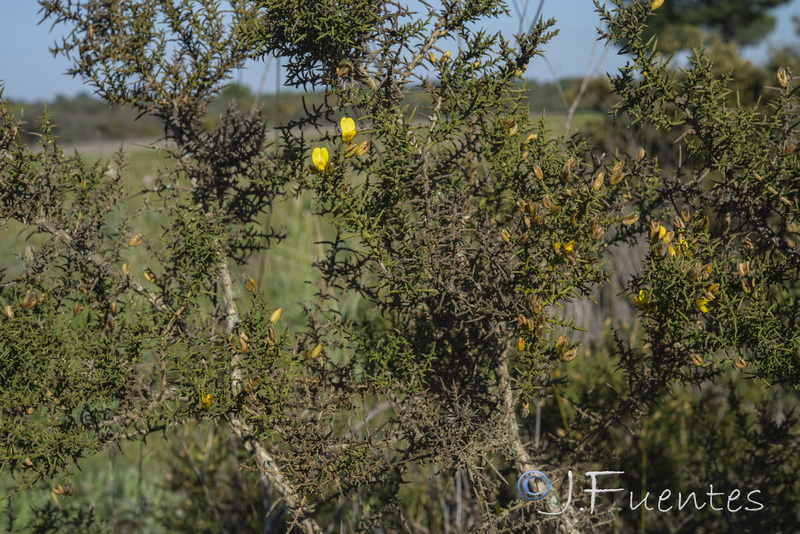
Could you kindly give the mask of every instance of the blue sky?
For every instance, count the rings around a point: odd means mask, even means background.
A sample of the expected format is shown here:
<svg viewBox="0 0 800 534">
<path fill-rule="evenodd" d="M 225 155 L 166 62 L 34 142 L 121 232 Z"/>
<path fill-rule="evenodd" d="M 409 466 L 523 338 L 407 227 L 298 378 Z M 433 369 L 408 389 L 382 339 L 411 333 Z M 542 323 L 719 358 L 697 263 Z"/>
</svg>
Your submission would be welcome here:
<svg viewBox="0 0 800 534">
<path fill-rule="evenodd" d="M 60 94 L 70 96 L 83 91 L 91 92 L 91 88 L 83 85 L 81 81 L 63 74 L 69 63 L 62 57 L 54 58 L 48 50 L 62 34 L 64 26 L 58 27 L 51 33 L 49 22 L 37 25 L 40 19 L 38 2 L 31 0 L 5 0 L 0 25 L 0 79 L 5 82 L 4 96 L 13 99 L 51 99 Z M 624 63 L 624 58 L 619 57 L 613 49 L 604 52 L 603 46 L 595 40 L 598 20 L 591 0 L 545 0 L 543 14 L 545 18 L 555 17 L 560 33 L 546 48 L 547 61 L 537 58 L 530 65 L 525 76 L 542 81 L 551 80 L 555 77 L 580 76 L 588 69 L 598 73 L 613 72 Z M 778 25 L 765 44 L 745 51 L 745 56 L 757 62 L 765 58 L 769 47 L 799 41 L 793 32 L 792 15 L 800 15 L 800 0 L 793 1 L 772 12 L 778 19 Z M 237 74 L 236 80 L 255 89 L 263 84 L 264 90 L 273 91 L 276 85 L 274 64 L 268 65 L 263 62 L 252 62 L 245 71 Z M 520 18 L 511 7 L 512 16 L 485 24 L 487 29 L 502 31 L 509 35 L 517 32 Z M 539 3 L 535 0 L 528 0 L 531 4 L 527 18 L 528 22 Z M 517 0 L 521 7 L 526 0 Z"/>
</svg>

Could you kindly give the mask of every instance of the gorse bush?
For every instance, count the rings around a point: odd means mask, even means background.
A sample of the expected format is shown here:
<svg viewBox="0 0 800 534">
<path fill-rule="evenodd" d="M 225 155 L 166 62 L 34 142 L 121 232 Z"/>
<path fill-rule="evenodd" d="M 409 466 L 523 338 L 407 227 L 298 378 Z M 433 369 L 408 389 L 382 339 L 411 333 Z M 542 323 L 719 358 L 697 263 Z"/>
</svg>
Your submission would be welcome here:
<svg viewBox="0 0 800 534">
<path fill-rule="evenodd" d="M 0 290 L 6 317 L 0 323 L 3 446 L 0 464 L 12 472 L 17 493 L 53 480 L 56 495 L 79 492 L 80 475 L 69 474 L 80 459 L 124 441 L 191 427 L 207 420 L 227 424 L 236 442 L 230 448 L 209 437 L 203 463 L 185 440 L 167 486 L 186 493 L 198 520 L 164 516 L 167 528 L 235 531 L 250 528 L 321 531 L 515 531 L 676 530 L 792 531 L 798 524 L 796 387 L 800 384 L 797 108 L 796 83 L 781 69 L 760 107 L 738 104 L 702 49 L 679 74 L 642 38 L 654 6 L 620 1 L 598 7 L 604 40 L 621 46 L 630 63 L 612 80 L 619 122 L 669 134 L 679 157 L 664 162 L 639 145 L 604 151 L 580 136 L 558 136 L 531 113 L 518 79 L 555 33 L 553 20 L 511 40 L 476 29 L 478 20 L 505 12 L 502 2 L 449 2 L 420 14 L 391 2 L 142 2 L 130 3 L 41 1 L 45 18 L 68 26 L 68 37 L 56 47 L 101 97 L 163 121 L 168 159 L 151 185 L 131 189 L 124 153 L 105 166 L 61 151 L 45 116 L 40 123 L 41 151 L 32 152 L 21 142 L 19 120 L 2 107 L 0 207 L 7 227 L 30 236 L 32 245 L 4 275 Z M 308 218 L 321 225 L 315 297 L 303 303 L 303 321 L 291 320 L 282 312 L 291 302 L 270 302 L 253 269 L 285 234 L 262 223 L 290 196 L 312 200 Z M 279 55 L 293 86 L 324 89 L 324 101 L 271 137 L 261 112 L 230 108 L 209 130 L 205 117 L 209 103 L 245 59 Z M 705 503 L 708 483 L 742 493 L 736 507 L 760 503 L 756 511 L 709 508 L 663 513 L 628 506 L 628 495 L 600 497 L 591 515 L 581 489 L 568 496 L 568 481 L 589 488 L 584 471 L 625 471 L 620 483 L 638 503 L 652 487 L 697 492 Z M 575 304 L 608 315 L 607 299 L 620 300 L 637 319 L 632 326 L 609 319 L 605 332 L 587 336 Z M 102 517 L 42 508 L 32 529 L 102 526 Z M 522 500 L 514 489 L 518 476 L 534 469 L 550 475 L 554 489 L 541 503 Z M 607 292 L 614 268 L 624 256 L 642 256 L 623 294 Z M 267 506 L 241 504 L 255 495 L 247 472 L 263 477 Z M 424 98 L 408 103 L 410 88 L 423 88 Z"/>
</svg>

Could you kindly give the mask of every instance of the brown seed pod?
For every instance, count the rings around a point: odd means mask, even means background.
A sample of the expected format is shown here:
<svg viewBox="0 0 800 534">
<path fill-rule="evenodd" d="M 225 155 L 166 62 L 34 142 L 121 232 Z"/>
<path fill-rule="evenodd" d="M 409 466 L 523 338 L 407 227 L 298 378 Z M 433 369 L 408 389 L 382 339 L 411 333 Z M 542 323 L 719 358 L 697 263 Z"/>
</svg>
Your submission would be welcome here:
<svg viewBox="0 0 800 534">
<path fill-rule="evenodd" d="M 621 223 L 626 226 L 634 224 L 639 220 L 639 215 L 638 211 L 628 215 L 622 219 Z"/>
<path fill-rule="evenodd" d="M 359 144 L 356 153 L 357 156 L 361 156 L 367 153 L 371 145 L 371 143 L 369 140 L 365 140 Z"/>
<path fill-rule="evenodd" d="M 621 160 L 614 165 L 612 169 L 611 175 L 609 181 L 610 184 L 614 185 L 620 182 L 624 177 L 623 168 L 624 164 Z"/>
<path fill-rule="evenodd" d="M 591 186 L 594 191 L 598 191 L 599 189 L 603 187 L 605 178 L 605 173 L 600 170 L 594 178 Z"/>
<path fill-rule="evenodd" d="M 261 383 L 262 379 L 261 377 L 254 377 L 249 379 L 247 384 L 245 385 L 244 390 L 248 394 L 255 390 L 260 383 Z"/>
<path fill-rule="evenodd" d="M 73 492 L 71 485 L 61 486 L 60 484 L 56 484 L 53 488 L 53 492 L 57 495 L 68 496 L 72 496 Z"/>
<path fill-rule="evenodd" d="M 39 301 L 38 294 L 34 291 L 27 291 L 26 295 L 21 304 L 22 308 L 27 310 L 31 309 L 36 306 Z"/>
<path fill-rule="evenodd" d="M 352 143 L 350 144 L 349 144 L 345 151 L 345 158 L 350 158 L 356 155 L 358 151 L 360 145 Z"/>
<path fill-rule="evenodd" d="M 573 360 L 577 357 L 578 352 L 578 348 L 574 348 L 567 351 L 563 354 L 561 359 L 565 362 L 569 362 Z"/>
<path fill-rule="evenodd" d="M 246 335 L 242 334 L 237 335 L 230 335 L 229 342 L 232 349 L 237 352 L 247 352 L 249 347 L 246 341 Z"/>
</svg>

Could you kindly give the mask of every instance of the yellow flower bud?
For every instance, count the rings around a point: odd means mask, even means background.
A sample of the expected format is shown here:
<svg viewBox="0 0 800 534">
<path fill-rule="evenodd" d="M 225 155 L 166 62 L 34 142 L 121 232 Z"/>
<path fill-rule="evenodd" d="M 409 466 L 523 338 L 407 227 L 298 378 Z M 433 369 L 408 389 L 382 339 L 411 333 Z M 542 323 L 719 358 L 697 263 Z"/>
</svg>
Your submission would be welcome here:
<svg viewBox="0 0 800 534">
<path fill-rule="evenodd" d="M 211 394 L 207 394 L 203 391 L 201 391 L 200 398 L 200 404 L 203 410 L 209 410 L 211 406 L 212 397 Z"/>
<path fill-rule="evenodd" d="M 660 7 L 664 2 L 664 0 L 653 0 L 650 7 L 650 11 L 654 11 Z"/>
<path fill-rule="evenodd" d="M 346 117 L 342 117 L 340 121 L 341 135 L 342 141 L 345 143 L 350 143 L 356 135 L 356 129 L 354 119 Z M 316 159 L 315 162 L 316 165 Z"/>
<path fill-rule="evenodd" d="M 309 356 L 312 359 L 316 359 L 321 353 L 323 349 L 323 344 L 319 343 L 315 347 L 311 352 Z"/>
<path fill-rule="evenodd" d="M 279 321 L 281 317 L 283 312 L 283 308 L 276 308 L 271 315 L 269 320 L 271 324 L 275 324 Z"/>
<path fill-rule="evenodd" d="M 525 348 L 525 342 L 524 338 L 520 337 L 519 337 L 517 341 L 517 347 L 519 351 L 523 351 Z"/>
<path fill-rule="evenodd" d="M 323 147 L 318 147 L 313 150 L 312 155 L 312 160 L 315 167 L 318 172 L 323 172 L 326 170 L 329 158 L 327 148 Z"/>
</svg>

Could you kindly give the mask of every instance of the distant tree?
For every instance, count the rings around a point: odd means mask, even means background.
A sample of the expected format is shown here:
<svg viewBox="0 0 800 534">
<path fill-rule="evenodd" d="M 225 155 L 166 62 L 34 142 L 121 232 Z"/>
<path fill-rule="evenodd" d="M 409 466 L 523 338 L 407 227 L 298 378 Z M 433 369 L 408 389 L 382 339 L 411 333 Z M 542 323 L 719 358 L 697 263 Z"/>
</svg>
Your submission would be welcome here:
<svg viewBox="0 0 800 534">
<path fill-rule="evenodd" d="M 670 0 L 661 6 L 649 22 L 649 31 L 667 38 L 660 40 L 661 44 L 672 44 L 673 49 L 689 48 L 703 29 L 718 32 L 726 42 L 734 42 L 743 46 L 755 44 L 765 37 L 775 28 L 775 17 L 769 14 L 770 10 L 790 0 Z"/>
</svg>

